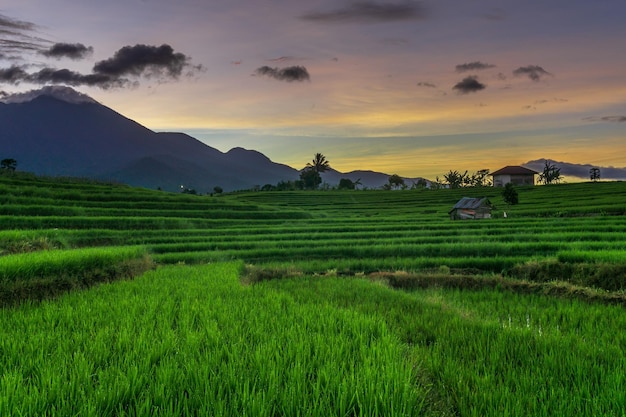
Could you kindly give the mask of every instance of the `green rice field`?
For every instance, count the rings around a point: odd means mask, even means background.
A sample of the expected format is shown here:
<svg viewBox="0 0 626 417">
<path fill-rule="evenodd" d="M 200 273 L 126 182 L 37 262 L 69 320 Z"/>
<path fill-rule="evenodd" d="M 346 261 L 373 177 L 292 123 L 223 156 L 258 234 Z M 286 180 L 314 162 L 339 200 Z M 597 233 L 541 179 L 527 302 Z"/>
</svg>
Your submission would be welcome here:
<svg viewBox="0 0 626 417">
<path fill-rule="evenodd" d="M 177 194 L 74 179 L 58 179 L 21 174 L 0 176 L 0 362 L 0 416 L 529 416 L 626 416 L 626 311 L 626 182 L 579 183 L 518 188 L 520 205 L 506 206 L 498 188 L 470 188 L 461 190 L 244 192 L 213 196 Z M 452 222 L 447 212 L 462 197 L 488 197 L 495 206 L 492 219 Z"/>
</svg>

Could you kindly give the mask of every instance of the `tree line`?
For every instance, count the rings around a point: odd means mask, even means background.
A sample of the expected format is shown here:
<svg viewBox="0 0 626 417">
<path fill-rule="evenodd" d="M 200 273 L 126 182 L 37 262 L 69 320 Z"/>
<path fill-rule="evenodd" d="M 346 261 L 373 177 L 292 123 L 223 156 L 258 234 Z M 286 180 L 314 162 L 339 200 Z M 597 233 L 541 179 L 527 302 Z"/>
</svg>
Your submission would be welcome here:
<svg viewBox="0 0 626 417">
<path fill-rule="evenodd" d="M 1 160 L 0 161 L 0 170 L 3 172 L 15 172 L 17 167 L 17 162 L 15 159 L 11 158 L 6 158 Z"/>
</svg>

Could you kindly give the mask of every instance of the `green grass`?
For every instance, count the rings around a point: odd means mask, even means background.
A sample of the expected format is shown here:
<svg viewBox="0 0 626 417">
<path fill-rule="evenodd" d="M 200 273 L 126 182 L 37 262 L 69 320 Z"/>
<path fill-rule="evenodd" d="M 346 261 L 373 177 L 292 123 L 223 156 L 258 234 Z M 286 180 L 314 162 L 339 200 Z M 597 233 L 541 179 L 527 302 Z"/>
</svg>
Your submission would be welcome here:
<svg viewBox="0 0 626 417">
<path fill-rule="evenodd" d="M 4 371 L 0 379 L 0 415 L 80 416 L 177 416 L 181 415 L 318 416 L 366 415 L 397 416 L 421 415 L 428 389 L 417 383 L 417 371 L 405 363 L 404 347 L 383 322 L 360 312 L 335 308 L 330 305 L 298 303 L 290 295 L 260 286 L 244 287 L 239 282 L 240 265 L 236 263 L 187 268 L 176 267 L 162 268 L 134 280 L 96 288 L 88 292 L 68 295 L 55 302 L 0 311 L 0 365 Z"/>
<path fill-rule="evenodd" d="M 107 416 L 182 415 L 445 415 L 449 416 L 554 415 L 624 415 L 624 329 L 626 298 L 626 184 L 621 182 L 519 188 L 520 205 L 508 207 L 495 188 L 427 191 L 243 192 L 214 197 L 177 194 L 78 180 L 0 175 L 0 299 L 5 307 L 0 310 L 0 415 L 103 415 Z M 447 212 L 463 196 L 487 196 L 496 206 L 493 219 L 482 221 L 450 221 Z"/>
<path fill-rule="evenodd" d="M 40 300 L 68 290 L 86 287 L 95 283 L 134 277 L 153 267 L 153 263 L 146 255 L 145 249 L 141 247 L 114 247 L 110 248 L 95 248 L 64 250 L 49 250 L 23 253 L 0 257 L 0 306 L 15 304 L 26 299 L 33 299 Z"/>
</svg>

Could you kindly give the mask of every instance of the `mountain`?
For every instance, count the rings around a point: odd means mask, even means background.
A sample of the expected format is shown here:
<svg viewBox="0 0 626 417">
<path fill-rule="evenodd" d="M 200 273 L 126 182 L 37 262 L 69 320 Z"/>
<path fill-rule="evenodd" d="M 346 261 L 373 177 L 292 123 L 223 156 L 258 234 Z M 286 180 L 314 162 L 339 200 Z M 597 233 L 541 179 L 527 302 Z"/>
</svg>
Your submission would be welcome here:
<svg viewBox="0 0 626 417">
<path fill-rule="evenodd" d="M 333 185 L 338 184 L 342 178 L 348 178 L 354 182 L 359 181 L 362 187 L 373 188 L 380 188 L 389 182 L 389 174 L 382 173 L 368 170 L 359 170 L 342 173 L 333 169 L 329 169 L 321 174 L 323 182 Z M 419 181 L 426 181 L 427 185 L 431 182 L 420 177 L 420 178 L 403 178 L 406 185 L 410 187 L 412 183 L 416 183 Z"/>
<path fill-rule="evenodd" d="M 117 181 L 131 185 L 175 191 L 182 186 L 206 193 L 218 185 L 227 191 L 297 179 L 300 173 L 291 167 L 273 162 L 259 152 L 237 148 L 224 153 L 182 133 L 157 133 L 127 118 L 68 87 L 48 87 L 34 93 L 12 96 L 0 103 L 0 158 L 11 158 L 18 161 L 18 169 L 42 175 L 84 177 Z"/>
<path fill-rule="evenodd" d="M 224 153 L 184 133 L 157 133 L 129 119 L 91 98 L 68 87 L 50 86 L 6 97 L 0 101 L 0 159 L 11 158 L 18 162 L 18 169 L 41 175 L 82 177 L 116 181 L 131 185 L 179 192 L 182 186 L 202 193 L 211 192 L 216 185 L 228 191 L 299 179 L 299 171 L 286 165 L 274 162 L 259 152 L 236 147 Z M 354 171 L 347 173 L 330 170 L 322 174 L 323 181 L 331 185 L 337 185 L 342 177 L 360 181 L 361 187 L 378 188 L 388 182 L 389 174 L 370 171 Z M 407 186 L 419 178 L 406 178 Z"/>
<path fill-rule="evenodd" d="M 560 169 L 560 173 L 564 176 L 578 179 L 589 180 L 590 178 L 590 169 L 596 167 L 600 169 L 600 173 L 601 179 L 608 180 L 626 180 L 626 167 L 619 168 L 613 167 L 605 167 L 596 165 L 584 164 L 577 164 L 565 162 L 560 162 L 549 159 L 542 159 L 544 158 L 526 162 L 523 166 L 541 173 L 545 166 L 545 162 L 547 161 Z"/>
</svg>

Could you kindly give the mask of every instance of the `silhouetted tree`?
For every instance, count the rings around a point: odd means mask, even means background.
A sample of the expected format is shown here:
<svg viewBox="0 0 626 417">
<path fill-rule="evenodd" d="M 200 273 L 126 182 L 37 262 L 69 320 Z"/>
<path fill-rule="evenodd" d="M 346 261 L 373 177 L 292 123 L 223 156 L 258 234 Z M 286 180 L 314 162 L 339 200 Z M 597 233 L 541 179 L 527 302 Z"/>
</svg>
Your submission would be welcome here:
<svg viewBox="0 0 626 417">
<path fill-rule="evenodd" d="M 504 188 L 502 194 L 505 203 L 511 205 L 515 205 L 519 203 L 519 199 L 517 190 L 515 188 L 512 183 L 507 183 Z"/>
<path fill-rule="evenodd" d="M 219 186 L 215 186 L 213 189 L 214 193 L 217 194 L 221 194 L 223 192 L 223 188 Z"/>
<path fill-rule="evenodd" d="M 343 190 L 354 190 L 355 188 L 355 183 L 351 180 L 347 178 L 343 178 L 339 180 L 338 189 Z"/>
<path fill-rule="evenodd" d="M 13 172 L 15 171 L 17 166 L 17 162 L 15 159 L 11 158 L 5 158 L 7 159 L 2 159 L 0 162 L 0 168 L 4 171 Z"/>
<path fill-rule="evenodd" d="M 396 174 L 392 174 L 388 179 L 388 181 L 389 187 L 394 189 L 407 187 L 406 186 L 403 178 Z"/>
<path fill-rule="evenodd" d="M 548 184 L 559 183 L 562 178 L 560 172 L 560 168 L 556 167 L 556 165 L 546 159 L 543 171 L 539 177 L 539 181 L 547 185 Z"/>
<path fill-rule="evenodd" d="M 468 177 L 469 186 L 490 186 L 491 182 L 488 177 L 489 173 L 489 169 L 483 169 L 477 171 Z"/>
<path fill-rule="evenodd" d="M 414 182 L 412 183 L 411 188 L 412 190 L 425 189 L 426 189 L 428 184 L 426 180 L 422 178 L 421 178 Z"/>
<path fill-rule="evenodd" d="M 321 173 L 327 171 L 330 167 L 329 162 L 324 155 L 320 153 L 316 153 L 312 162 L 308 163 L 307 163 L 306 167 L 314 169 L 316 173 L 320 174 Z"/>
<path fill-rule="evenodd" d="M 448 184 L 449 188 L 453 189 L 460 188 L 464 186 L 468 183 L 468 174 L 466 170 L 462 175 L 459 171 L 454 170 L 454 171 L 450 170 L 447 174 L 444 174 L 444 181 Z"/>
<path fill-rule="evenodd" d="M 304 189 L 317 189 L 320 184 L 321 184 L 322 180 L 320 175 L 316 169 L 312 167 L 307 167 L 300 172 L 300 180 L 302 181 L 302 185 Z"/>
<path fill-rule="evenodd" d="M 590 172 L 590 179 L 595 182 L 596 181 L 600 180 L 600 169 L 597 167 L 592 167 L 589 172 Z"/>
</svg>

